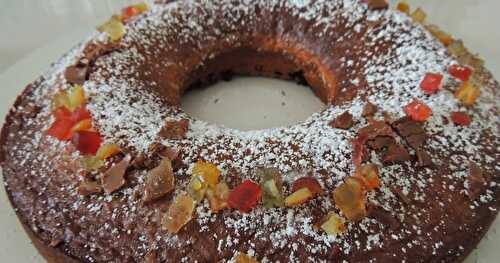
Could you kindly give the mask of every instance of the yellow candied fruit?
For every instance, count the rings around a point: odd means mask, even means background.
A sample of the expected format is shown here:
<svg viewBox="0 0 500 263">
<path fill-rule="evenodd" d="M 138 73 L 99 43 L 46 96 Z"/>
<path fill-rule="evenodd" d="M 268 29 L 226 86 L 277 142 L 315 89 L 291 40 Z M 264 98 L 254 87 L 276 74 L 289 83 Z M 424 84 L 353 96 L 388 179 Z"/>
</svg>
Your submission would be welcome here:
<svg viewBox="0 0 500 263">
<path fill-rule="evenodd" d="M 404 13 L 409 14 L 410 10 L 410 6 L 409 5 L 406 1 L 402 1 L 397 4 L 397 10 L 398 10 Z"/>
<path fill-rule="evenodd" d="M 198 202 L 202 201 L 204 198 L 206 194 L 208 187 L 203 177 L 193 175 L 188 185 L 188 189 L 187 190 L 189 195 L 193 198 Z"/>
<path fill-rule="evenodd" d="M 81 159 L 81 162 L 85 170 L 89 172 L 97 170 L 103 166 L 104 165 L 104 161 L 94 156 L 86 156 Z"/>
<path fill-rule="evenodd" d="M 459 99 L 464 105 L 469 106 L 473 105 L 479 96 L 480 94 L 480 89 L 474 85 L 469 81 L 465 81 L 462 85 L 455 93 L 455 97 Z"/>
<path fill-rule="evenodd" d="M 133 5 L 137 10 L 141 13 L 145 12 L 149 10 L 149 7 L 147 3 L 146 2 L 143 2 Z"/>
<path fill-rule="evenodd" d="M 84 89 L 81 85 L 75 85 L 70 89 L 69 89 L 67 94 L 69 99 L 70 107 L 69 109 L 72 111 L 86 103 L 86 101 Z"/>
<path fill-rule="evenodd" d="M 344 232 L 346 229 L 345 225 L 337 214 L 333 212 L 331 212 L 327 214 L 323 220 L 322 224 L 319 227 L 329 235 L 338 235 Z"/>
<path fill-rule="evenodd" d="M 313 193 L 306 187 L 305 187 L 296 191 L 289 196 L 285 199 L 285 205 L 289 207 L 300 205 L 306 202 L 313 197 Z"/>
<path fill-rule="evenodd" d="M 202 161 L 198 161 L 194 166 L 192 171 L 193 177 L 198 176 L 202 177 L 207 184 L 211 187 L 214 188 L 217 184 L 219 180 L 219 177 L 221 173 L 219 169 L 214 164 Z"/>
<path fill-rule="evenodd" d="M 167 212 L 162 220 L 162 229 L 167 231 L 173 234 L 178 233 L 182 228 L 184 226 L 192 219 L 193 212 L 195 207 L 195 202 L 190 196 L 186 195 L 179 195 L 170 206 Z"/>
<path fill-rule="evenodd" d="M 411 13 L 411 16 L 414 22 L 423 23 L 424 23 L 427 17 L 427 15 L 421 8 L 417 8 L 416 10 Z"/>
<path fill-rule="evenodd" d="M 235 258 L 235 263 L 259 263 L 259 261 L 258 261 L 244 253 L 242 253 L 240 252 Z"/>
<path fill-rule="evenodd" d="M 113 16 L 107 21 L 103 24 L 97 28 L 100 32 L 104 32 L 108 34 L 112 42 L 116 42 L 120 40 L 125 34 L 125 27 L 122 22 L 122 18 L 120 16 L 114 15 L 116 16 Z"/>
<path fill-rule="evenodd" d="M 92 129 L 92 120 L 90 119 L 86 119 L 79 122 L 74 126 L 73 126 L 71 130 L 74 134 L 74 132 L 83 131 L 87 131 Z"/>
<path fill-rule="evenodd" d="M 71 104 L 68 95 L 67 91 L 63 90 L 60 91 L 54 95 L 52 102 L 53 102 L 53 108 L 54 110 L 59 108 L 64 107 L 69 110 L 70 110 Z"/>
<path fill-rule="evenodd" d="M 118 145 L 110 143 L 105 143 L 107 144 L 103 144 L 98 150 L 96 154 L 96 157 L 102 160 L 104 160 L 117 154 L 121 152 L 121 148 Z"/>
</svg>

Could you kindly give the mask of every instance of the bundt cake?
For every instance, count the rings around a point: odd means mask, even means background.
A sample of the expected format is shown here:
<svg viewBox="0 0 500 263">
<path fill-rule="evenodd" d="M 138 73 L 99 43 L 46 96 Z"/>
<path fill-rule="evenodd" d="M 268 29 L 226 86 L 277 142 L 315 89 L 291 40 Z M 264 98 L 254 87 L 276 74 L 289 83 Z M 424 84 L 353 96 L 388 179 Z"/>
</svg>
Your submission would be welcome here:
<svg viewBox="0 0 500 263">
<path fill-rule="evenodd" d="M 187 0 L 131 5 L 102 25 L 91 37 L 79 44 L 24 90 L 7 116 L 0 138 L 0 159 L 7 194 L 26 232 L 49 262 L 453 262 L 463 260 L 479 242 L 498 213 L 499 204 L 499 84 L 483 66 L 483 61 L 468 51 L 461 41 L 425 22 L 425 14 L 420 8 L 412 12 L 404 2 L 392 11 L 385 0 Z M 250 131 L 241 131 L 210 124 L 187 115 L 179 104 L 185 90 L 230 78 L 233 74 L 270 77 L 296 81 L 307 85 L 329 106 L 296 126 Z"/>
</svg>

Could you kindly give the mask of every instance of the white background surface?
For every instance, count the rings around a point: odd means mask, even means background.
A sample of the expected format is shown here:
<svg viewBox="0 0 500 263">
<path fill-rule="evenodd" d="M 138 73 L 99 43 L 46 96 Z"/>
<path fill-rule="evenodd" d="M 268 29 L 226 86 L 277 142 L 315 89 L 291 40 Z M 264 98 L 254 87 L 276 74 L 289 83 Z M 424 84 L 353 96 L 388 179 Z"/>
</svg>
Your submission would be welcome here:
<svg viewBox="0 0 500 263">
<path fill-rule="evenodd" d="M 0 116 L 2 120 L 16 95 L 20 93 L 24 86 L 33 80 L 64 52 L 86 36 L 93 28 L 130 1 L 90 0 L 0 0 Z M 310 113 L 322 107 L 307 89 L 292 85 L 254 79 L 239 81 L 229 85 L 221 85 L 193 95 L 183 102 L 195 112 L 208 112 L 208 116 L 198 116 L 208 119 L 218 116 L 220 111 L 228 107 L 232 110 L 237 110 L 241 116 L 246 116 L 251 104 L 247 101 L 237 101 L 230 105 L 226 101 L 233 101 L 234 92 L 228 92 L 231 85 L 234 91 L 249 92 L 244 97 L 249 98 L 267 97 L 270 108 L 276 109 L 275 114 L 262 112 L 245 117 L 246 123 L 233 123 L 229 120 L 221 120 L 224 124 L 244 129 L 266 127 L 272 122 L 282 122 L 286 123 L 304 119 L 303 113 L 298 112 L 287 105 L 294 105 L 306 95 L 305 106 Z M 429 19 L 457 37 L 464 39 L 466 45 L 486 59 L 486 63 L 496 77 L 500 77 L 500 18 L 497 13 L 500 8 L 500 1 L 496 0 L 410 0 L 411 6 L 420 5 L 429 13 Z M 12 209 L 6 198 L 4 188 L 0 186 L 0 262 L 43 262 L 29 242 L 19 225 Z M 499 224 L 497 219 L 496 226 L 482 242 L 479 249 L 469 258 L 468 262 L 500 262 L 500 236 L 495 232 Z M 286 97 L 279 92 L 266 89 L 277 86 L 282 90 L 286 90 Z M 211 103 L 217 98 L 221 103 Z M 248 89 L 249 85 L 260 89 Z M 287 107 L 280 107 L 284 101 Z M 243 103 L 246 107 L 240 107 Z"/>
</svg>

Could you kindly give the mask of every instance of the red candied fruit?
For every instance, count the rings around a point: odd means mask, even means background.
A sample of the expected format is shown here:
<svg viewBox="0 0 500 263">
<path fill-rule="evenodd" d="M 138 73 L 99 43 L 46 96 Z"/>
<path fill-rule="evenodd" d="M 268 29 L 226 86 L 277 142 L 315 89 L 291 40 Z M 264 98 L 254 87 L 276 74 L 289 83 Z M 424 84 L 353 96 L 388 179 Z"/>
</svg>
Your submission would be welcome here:
<svg viewBox="0 0 500 263">
<path fill-rule="evenodd" d="M 292 192 L 295 192 L 303 188 L 308 188 L 310 192 L 314 195 L 316 195 L 322 193 L 322 188 L 318 181 L 314 178 L 306 176 L 307 177 L 302 177 L 298 179 L 293 183 Z"/>
<path fill-rule="evenodd" d="M 424 78 L 420 84 L 421 89 L 424 93 L 429 95 L 434 93 L 438 91 L 440 89 L 442 80 L 443 80 L 443 76 L 442 74 L 432 73 L 427 73 Z"/>
<path fill-rule="evenodd" d="M 254 209 L 261 198 L 262 191 L 259 185 L 250 180 L 245 180 L 239 185 L 231 191 L 229 195 L 228 202 L 229 207 L 236 209 L 243 213 L 247 213 Z"/>
<path fill-rule="evenodd" d="M 472 121 L 471 117 L 467 114 L 464 112 L 452 112 L 451 115 L 451 119 L 454 124 L 462 126 L 469 126 Z"/>
<path fill-rule="evenodd" d="M 84 106 L 81 106 L 77 108 L 71 113 L 71 119 L 75 124 L 83 120 L 87 119 L 91 119 L 92 117 L 90 113 Z"/>
<path fill-rule="evenodd" d="M 404 107 L 404 112 L 415 121 L 426 121 L 432 115 L 432 111 L 430 107 L 420 101 L 415 99 L 410 103 Z"/>
<path fill-rule="evenodd" d="M 122 15 L 121 13 L 122 20 L 126 21 L 127 20 L 130 18 L 135 16 L 141 13 L 135 6 L 130 6 L 122 9 Z"/>
<path fill-rule="evenodd" d="M 61 141 L 66 141 L 72 138 L 72 128 L 75 124 L 68 118 L 59 118 L 54 121 L 49 129 L 48 128 L 47 134 L 51 136 L 56 138 Z"/>
<path fill-rule="evenodd" d="M 92 131 L 77 131 L 73 136 L 72 141 L 78 151 L 79 151 L 83 154 L 88 155 L 95 155 L 100 147 L 102 142 L 102 138 L 100 134 L 98 132 Z"/>
<path fill-rule="evenodd" d="M 454 65 L 450 67 L 449 70 L 450 75 L 463 81 L 468 81 L 470 78 L 472 74 L 472 69 L 468 67 L 459 65 Z"/>
</svg>

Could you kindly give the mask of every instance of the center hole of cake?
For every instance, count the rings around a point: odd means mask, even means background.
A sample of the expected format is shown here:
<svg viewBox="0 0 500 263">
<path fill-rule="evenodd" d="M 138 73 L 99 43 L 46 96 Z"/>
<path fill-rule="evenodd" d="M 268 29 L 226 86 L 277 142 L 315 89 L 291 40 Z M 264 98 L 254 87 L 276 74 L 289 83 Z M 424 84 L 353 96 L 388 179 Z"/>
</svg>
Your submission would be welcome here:
<svg viewBox="0 0 500 263">
<path fill-rule="evenodd" d="M 305 120 L 314 113 L 323 110 L 326 106 L 313 92 L 310 88 L 290 81 L 261 77 L 236 77 L 229 81 L 220 81 L 213 85 L 201 88 L 191 88 L 182 96 L 182 106 L 184 111 L 197 119 L 231 128 L 248 131 L 287 126 L 296 124 Z"/>
</svg>

